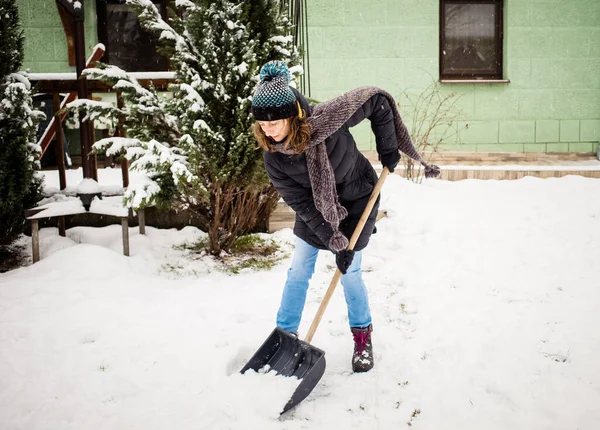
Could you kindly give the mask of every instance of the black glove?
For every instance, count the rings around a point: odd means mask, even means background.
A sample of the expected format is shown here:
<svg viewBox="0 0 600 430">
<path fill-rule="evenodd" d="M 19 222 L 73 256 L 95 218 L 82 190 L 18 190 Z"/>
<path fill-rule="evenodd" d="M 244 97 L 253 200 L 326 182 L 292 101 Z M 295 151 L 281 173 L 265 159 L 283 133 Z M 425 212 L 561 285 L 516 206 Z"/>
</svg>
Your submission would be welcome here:
<svg viewBox="0 0 600 430">
<path fill-rule="evenodd" d="M 380 160 L 383 166 L 383 167 L 387 167 L 391 174 L 394 170 L 398 163 L 401 157 L 400 154 L 399 150 L 394 150 L 394 151 L 380 155 Z"/>
<path fill-rule="evenodd" d="M 354 257 L 355 251 L 353 250 L 344 250 L 336 253 L 336 264 L 338 268 L 342 274 L 346 274 L 346 273 L 352 262 Z"/>
</svg>

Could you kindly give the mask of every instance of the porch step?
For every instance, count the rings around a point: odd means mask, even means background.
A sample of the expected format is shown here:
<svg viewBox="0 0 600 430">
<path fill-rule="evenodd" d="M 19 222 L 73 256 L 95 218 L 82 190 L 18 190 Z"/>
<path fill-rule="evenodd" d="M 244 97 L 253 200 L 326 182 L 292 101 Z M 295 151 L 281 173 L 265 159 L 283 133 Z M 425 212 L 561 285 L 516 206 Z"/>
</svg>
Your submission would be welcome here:
<svg viewBox="0 0 600 430">
<path fill-rule="evenodd" d="M 440 179 L 453 181 L 467 179 L 515 180 L 528 176 L 543 178 L 560 177 L 570 175 L 575 175 L 593 178 L 600 178 L 600 162 L 593 154 L 585 153 L 464 153 L 440 152 L 432 156 L 430 162 L 439 165 L 441 169 Z M 381 168 L 376 152 L 372 151 L 365 154 L 377 170 Z M 395 172 L 405 177 L 405 168 L 401 163 Z"/>
</svg>

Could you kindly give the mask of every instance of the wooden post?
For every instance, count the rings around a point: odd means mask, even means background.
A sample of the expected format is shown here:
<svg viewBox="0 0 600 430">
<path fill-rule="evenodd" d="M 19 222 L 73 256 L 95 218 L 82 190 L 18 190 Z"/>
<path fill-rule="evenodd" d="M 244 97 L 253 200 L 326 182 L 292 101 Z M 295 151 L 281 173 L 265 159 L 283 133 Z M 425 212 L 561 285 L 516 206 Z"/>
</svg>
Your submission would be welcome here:
<svg viewBox="0 0 600 430">
<path fill-rule="evenodd" d="M 138 214 L 139 232 L 140 234 L 145 235 L 145 211 L 143 208 L 138 210 Z"/>
<path fill-rule="evenodd" d="M 121 158 L 122 179 L 123 187 L 126 188 L 129 186 L 129 169 L 128 160 L 124 157 Z M 119 119 L 119 123 L 117 126 L 117 130 L 116 134 L 120 137 L 125 137 L 125 132 L 123 126 L 123 121 Z M 116 94 L 117 98 L 117 105 L 118 109 L 123 109 L 124 105 L 124 102 L 122 94 L 119 90 Z"/>
<path fill-rule="evenodd" d="M 64 216 L 59 216 L 58 219 L 58 223 L 59 235 L 63 237 L 66 237 L 65 218 Z"/>
<path fill-rule="evenodd" d="M 38 219 L 31 219 L 32 233 L 32 251 L 33 263 L 39 262 L 40 258 L 39 235 L 39 226 Z"/>
<path fill-rule="evenodd" d="M 92 148 L 95 142 L 95 132 L 94 121 L 90 119 L 89 123 L 90 145 L 90 170 L 91 178 L 98 182 L 97 162 L 97 158 L 96 153 L 92 152 Z"/>
<path fill-rule="evenodd" d="M 60 117 L 58 113 L 60 109 L 60 94 L 55 92 L 53 95 L 53 106 L 55 122 L 54 120 L 56 143 L 55 151 L 59 176 L 60 190 L 64 190 L 66 187 L 66 174 L 64 158 L 65 158 L 64 149 L 64 142 L 62 130 L 62 125 Z"/>
<path fill-rule="evenodd" d="M 113 156 L 110 156 L 106 155 L 104 167 L 109 166 L 112 168 L 116 167 L 115 166 L 115 161 Z M 109 131 L 106 127 L 105 129 L 101 129 L 103 139 L 110 137 L 109 135 Z"/>
<path fill-rule="evenodd" d="M 124 188 L 128 188 L 129 184 L 129 169 L 128 160 L 122 156 L 121 160 L 122 180 L 123 186 Z"/>
<path fill-rule="evenodd" d="M 82 73 L 86 66 L 85 43 L 85 32 L 83 19 L 77 19 L 74 23 L 74 31 L 76 63 L 77 87 L 77 95 L 79 99 L 88 99 L 88 90 L 86 77 Z M 86 115 L 82 110 L 79 115 L 80 134 L 81 142 L 81 150 L 83 173 L 83 178 L 91 178 L 90 153 L 90 127 L 83 121 Z"/>
<path fill-rule="evenodd" d="M 123 217 L 122 219 L 121 217 L 122 229 L 123 250 L 123 254 L 126 256 L 130 256 L 129 242 L 128 223 L 128 219 L 127 217 Z"/>
</svg>

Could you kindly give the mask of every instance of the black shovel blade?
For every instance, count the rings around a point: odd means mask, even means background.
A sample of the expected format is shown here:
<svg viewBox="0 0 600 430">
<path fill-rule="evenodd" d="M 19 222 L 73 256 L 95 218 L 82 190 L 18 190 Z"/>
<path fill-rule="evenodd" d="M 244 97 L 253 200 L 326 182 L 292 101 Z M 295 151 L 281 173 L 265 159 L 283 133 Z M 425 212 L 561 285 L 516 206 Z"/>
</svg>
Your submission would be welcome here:
<svg viewBox="0 0 600 430">
<path fill-rule="evenodd" d="M 273 370 L 279 375 L 296 377 L 301 381 L 281 413 L 281 415 L 301 402 L 314 388 L 324 373 L 326 364 L 324 351 L 305 342 L 277 327 L 242 369 L 242 374 L 251 369 L 264 372 Z"/>
</svg>

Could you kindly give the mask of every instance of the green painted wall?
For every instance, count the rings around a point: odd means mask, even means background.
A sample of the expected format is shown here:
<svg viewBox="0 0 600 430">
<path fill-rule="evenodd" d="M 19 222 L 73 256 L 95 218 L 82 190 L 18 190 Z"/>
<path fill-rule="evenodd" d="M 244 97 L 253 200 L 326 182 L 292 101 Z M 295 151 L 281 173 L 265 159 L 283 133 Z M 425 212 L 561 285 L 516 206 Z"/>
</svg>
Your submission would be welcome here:
<svg viewBox="0 0 600 430">
<path fill-rule="evenodd" d="M 460 121 L 457 126 L 468 124 L 468 129 L 462 131 L 459 138 L 446 142 L 443 149 L 457 151 L 596 152 L 600 135 L 600 0 L 505 0 L 504 68 L 509 84 L 443 85 L 442 91 L 459 93 Z M 318 100 L 324 100 L 361 85 L 378 85 L 399 98 L 402 92 L 412 95 L 418 94 L 438 76 L 439 0 L 308 0 L 308 8 L 311 96 Z M 17 0 L 26 37 L 25 66 L 33 72 L 66 72 L 75 70 L 68 65 L 66 40 L 55 2 L 51 0 Z M 86 1 L 86 46 L 89 55 L 97 42 L 95 1 Z M 361 150 L 375 149 L 368 123 L 354 129 Z"/>
<path fill-rule="evenodd" d="M 76 68 L 68 65 L 68 51 L 66 38 L 56 4 L 54 0 L 17 0 L 22 25 L 24 30 L 25 40 L 25 51 L 24 68 L 36 73 L 72 72 Z M 92 48 L 97 44 L 96 17 L 95 1 L 85 1 L 85 22 L 86 32 L 85 36 L 86 52 L 89 56 L 92 52 Z"/>
<path fill-rule="evenodd" d="M 461 132 L 460 140 L 447 141 L 442 149 L 455 151 L 580 152 L 595 152 L 600 140 L 600 0 L 505 0 L 504 29 L 504 77 L 512 82 L 505 84 L 442 84 L 443 92 L 457 92 L 460 96 L 461 124 L 469 124 L 468 129 Z M 387 90 L 400 100 L 402 91 L 412 94 L 421 92 L 438 76 L 439 14 L 439 0 L 309 0 L 308 9 L 311 97 L 322 101 L 358 86 L 375 85 Z M 373 150 L 374 144 L 368 123 L 357 127 L 355 134 L 362 150 Z"/>
</svg>

